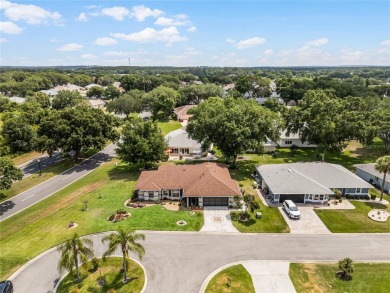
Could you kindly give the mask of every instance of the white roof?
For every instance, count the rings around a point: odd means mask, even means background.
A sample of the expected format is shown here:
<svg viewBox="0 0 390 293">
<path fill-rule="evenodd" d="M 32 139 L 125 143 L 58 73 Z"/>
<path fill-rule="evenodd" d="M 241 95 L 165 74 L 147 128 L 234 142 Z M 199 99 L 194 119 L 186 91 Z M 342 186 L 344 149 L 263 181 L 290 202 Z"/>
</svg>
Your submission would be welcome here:
<svg viewBox="0 0 390 293">
<path fill-rule="evenodd" d="M 105 105 L 106 103 L 106 102 L 100 99 L 91 99 L 87 101 L 91 104 L 89 105 L 96 106 Z"/>
<path fill-rule="evenodd" d="M 25 98 L 19 97 L 11 97 L 8 99 L 12 102 L 15 102 L 19 104 L 23 103 L 25 102 Z"/>
<path fill-rule="evenodd" d="M 372 188 L 372 186 L 342 166 L 335 164 L 316 162 L 311 162 L 307 163 L 300 163 L 280 164 L 262 165 L 256 167 L 261 176 L 274 194 L 334 194 L 329 188 Z"/>
<path fill-rule="evenodd" d="M 165 138 L 167 140 L 168 144 L 169 147 L 186 148 L 193 148 L 196 150 L 201 150 L 201 144 L 198 142 L 194 140 L 189 138 L 188 133 L 183 129 L 178 129 L 176 130 L 171 132 L 166 135 Z"/>
<path fill-rule="evenodd" d="M 103 87 L 101 85 L 97 84 L 90 84 L 84 87 L 89 90 L 90 89 L 93 87 Z"/>
<path fill-rule="evenodd" d="M 283 131 L 282 132 L 280 136 L 280 139 L 300 139 L 300 137 L 298 133 L 289 133 L 289 135 L 287 135 L 287 131 L 285 130 Z"/>
</svg>

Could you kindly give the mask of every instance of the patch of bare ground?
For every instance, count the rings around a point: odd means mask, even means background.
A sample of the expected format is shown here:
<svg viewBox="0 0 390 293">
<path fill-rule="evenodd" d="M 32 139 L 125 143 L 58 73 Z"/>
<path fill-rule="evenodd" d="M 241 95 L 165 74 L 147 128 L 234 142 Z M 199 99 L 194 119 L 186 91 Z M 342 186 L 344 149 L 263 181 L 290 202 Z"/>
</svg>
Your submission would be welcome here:
<svg viewBox="0 0 390 293">
<path fill-rule="evenodd" d="M 304 264 L 304 270 L 308 276 L 308 277 L 311 282 L 307 282 L 303 284 L 301 284 L 307 291 L 305 292 L 311 292 L 322 293 L 326 292 L 323 286 L 321 286 L 320 281 L 318 278 L 318 272 L 316 269 L 316 265 L 314 264 Z"/>
</svg>

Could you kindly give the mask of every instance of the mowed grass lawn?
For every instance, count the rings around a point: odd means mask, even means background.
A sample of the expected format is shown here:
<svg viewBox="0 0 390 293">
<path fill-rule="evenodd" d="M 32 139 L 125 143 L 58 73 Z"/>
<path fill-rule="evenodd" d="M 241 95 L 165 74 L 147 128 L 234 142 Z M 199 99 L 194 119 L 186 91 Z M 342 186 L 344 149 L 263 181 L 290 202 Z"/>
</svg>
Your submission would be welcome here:
<svg viewBox="0 0 390 293">
<path fill-rule="evenodd" d="M 344 281 L 339 279 L 334 275 L 338 270 L 338 264 L 303 264 L 291 263 L 290 268 L 289 275 L 298 293 L 310 293 L 314 292 L 318 293 L 333 292 L 345 293 L 350 292 L 350 293 L 359 292 L 366 293 L 370 292 L 381 293 L 388 293 L 390 288 L 389 282 L 390 270 L 390 264 L 386 263 L 355 263 L 351 281 Z"/>
<path fill-rule="evenodd" d="M 225 269 L 214 276 L 210 281 L 204 293 L 254 293 L 255 291 L 252 280 L 251 276 L 247 270 L 245 269 L 243 265 L 235 265 Z"/>
<path fill-rule="evenodd" d="M 12 158 L 12 160 L 15 166 L 17 166 L 25 163 L 29 161 L 39 157 L 43 155 L 44 154 L 37 152 L 34 151 L 26 153 L 19 155 L 18 155 Z"/>
<path fill-rule="evenodd" d="M 164 136 L 168 134 L 169 132 L 173 131 L 182 127 L 182 126 L 179 121 L 175 120 L 171 120 L 163 122 L 158 122 L 158 125 L 161 130 L 161 131 Z"/>
<path fill-rule="evenodd" d="M 128 209 L 133 216 L 119 223 L 113 223 L 105 220 L 118 209 L 124 209 L 124 202 L 129 199 L 139 175 L 138 168 L 122 164 L 115 167 L 115 159 L 102 165 L 91 173 L 46 199 L 6 220 L 0 223 L 0 264 L 0 279 L 4 279 L 9 276 L 19 267 L 40 253 L 60 243 L 69 238 L 76 232 L 81 235 L 116 229 L 120 224 L 134 229 L 153 230 L 199 231 L 203 224 L 203 216 L 200 212 L 192 216 L 186 211 L 169 211 L 159 205 L 138 209 Z M 71 229 L 66 228 L 70 221 L 78 222 L 78 227 Z M 188 224 L 184 226 L 175 225 L 178 220 L 185 220 Z M 88 211 L 83 211 L 84 205 L 83 200 L 88 200 Z"/>
<path fill-rule="evenodd" d="M 350 200 L 350 201 L 356 208 L 352 210 L 322 210 L 322 211 L 315 209 L 315 212 L 331 232 L 336 233 L 386 233 L 390 232 L 390 218 L 385 222 L 378 222 L 371 220 L 368 216 L 368 212 L 373 209 L 384 209 L 390 211 L 389 206 L 373 202 L 363 202 Z M 390 196 L 384 196 L 384 199 L 390 200 Z"/>
</svg>

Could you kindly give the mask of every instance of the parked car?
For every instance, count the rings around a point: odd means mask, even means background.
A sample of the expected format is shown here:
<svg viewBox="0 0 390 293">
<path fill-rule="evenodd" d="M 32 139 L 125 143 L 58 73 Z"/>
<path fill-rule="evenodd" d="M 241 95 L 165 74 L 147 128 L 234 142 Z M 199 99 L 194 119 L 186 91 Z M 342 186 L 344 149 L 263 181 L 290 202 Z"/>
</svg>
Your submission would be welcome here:
<svg viewBox="0 0 390 293">
<path fill-rule="evenodd" d="M 11 281 L 7 280 L 3 281 L 1 281 L 0 284 L 0 293 L 11 293 L 15 292 L 13 290 L 13 285 Z"/>
<path fill-rule="evenodd" d="M 299 219 L 301 214 L 298 208 L 292 200 L 285 200 L 283 203 L 283 207 L 290 218 L 297 219 Z"/>
</svg>

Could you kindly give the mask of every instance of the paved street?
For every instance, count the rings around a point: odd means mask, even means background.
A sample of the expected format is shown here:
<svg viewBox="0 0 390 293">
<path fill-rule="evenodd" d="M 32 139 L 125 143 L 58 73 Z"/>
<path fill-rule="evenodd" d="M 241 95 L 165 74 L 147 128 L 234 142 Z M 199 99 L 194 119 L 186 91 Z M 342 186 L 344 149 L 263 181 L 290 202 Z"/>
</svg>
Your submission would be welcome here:
<svg viewBox="0 0 390 293">
<path fill-rule="evenodd" d="M 47 155 L 42 155 L 41 157 L 34 159 L 24 164 L 18 166 L 16 167 L 20 168 L 23 173 L 23 178 L 29 177 L 29 176 L 40 171 L 38 159 L 40 160 L 40 164 L 41 170 L 43 170 L 48 167 L 61 161 L 62 159 L 60 153 L 55 153 L 51 158 L 46 154 Z"/>
<path fill-rule="evenodd" d="M 267 234 L 233 234 L 226 235 L 189 232 L 143 232 L 147 235 L 144 244 L 146 253 L 141 263 L 146 267 L 148 281 L 146 292 L 172 293 L 198 293 L 205 278 L 220 266 L 239 261 L 254 260 L 323 261 L 337 261 L 345 257 L 349 257 L 356 261 L 390 261 L 390 234 L 341 234 L 319 235 Z M 52 292 L 61 275 L 56 271 L 59 254 L 55 249 L 37 259 L 31 262 L 20 274 L 13 278 L 15 292 L 26 292 L 33 293 Z M 101 239 L 105 234 L 99 234 L 91 237 L 95 245 L 95 255 L 101 256 L 105 248 L 101 243 Z"/>
<path fill-rule="evenodd" d="M 78 165 L 24 192 L 0 204 L 0 221 L 1 221 L 33 205 L 72 183 L 91 172 L 103 163 L 111 159 L 115 154 L 116 145 L 111 144 L 105 148 L 105 149 Z"/>
</svg>

